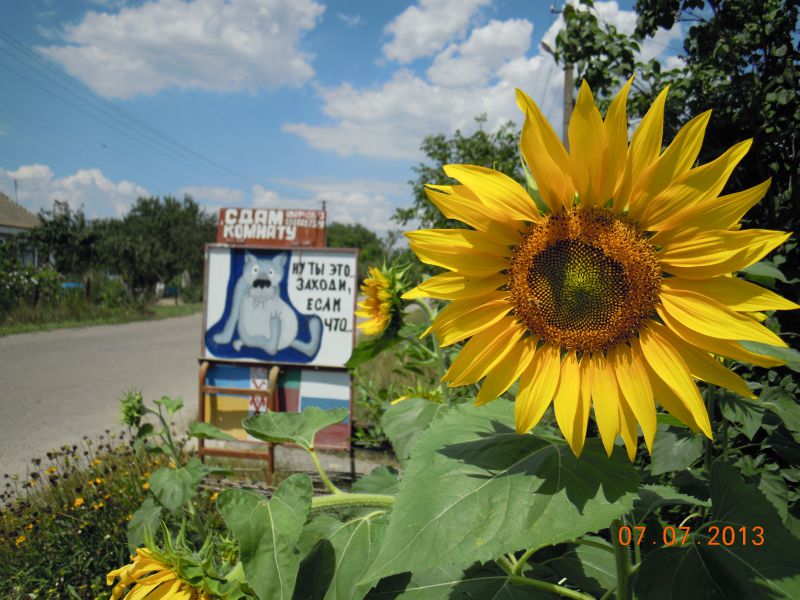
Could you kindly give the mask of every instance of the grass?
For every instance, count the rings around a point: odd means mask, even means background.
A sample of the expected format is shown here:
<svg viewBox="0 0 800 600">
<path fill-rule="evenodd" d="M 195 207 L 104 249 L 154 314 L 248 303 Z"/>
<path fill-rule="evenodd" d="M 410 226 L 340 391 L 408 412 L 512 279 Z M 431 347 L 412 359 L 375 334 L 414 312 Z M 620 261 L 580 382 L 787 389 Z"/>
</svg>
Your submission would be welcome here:
<svg viewBox="0 0 800 600">
<path fill-rule="evenodd" d="M 37 315 L 25 315 L 15 320 L 28 322 L 21 322 L 9 323 L 0 325 L 0 337 L 16 334 L 70 328 L 75 328 L 107 324 L 118 324 L 146 320 L 153 320 L 192 315 L 198 313 L 202 310 L 202 303 L 193 303 L 174 305 L 155 305 L 149 306 L 143 311 L 133 308 L 98 309 L 86 311 L 81 316 L 59 314 L 58 312 L 47 312 Z"/>
</svg>

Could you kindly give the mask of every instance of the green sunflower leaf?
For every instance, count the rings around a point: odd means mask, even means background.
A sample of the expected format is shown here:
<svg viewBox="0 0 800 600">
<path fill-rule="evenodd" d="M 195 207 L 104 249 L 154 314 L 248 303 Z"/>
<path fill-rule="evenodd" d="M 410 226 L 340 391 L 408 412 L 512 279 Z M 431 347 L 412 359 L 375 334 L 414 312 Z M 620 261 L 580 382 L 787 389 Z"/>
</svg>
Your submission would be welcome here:
<svg viewBox="0 0 800 600">
<path fill-rule="evenodd" d="M 787 531 L 778 513 L 757 488 L 744 482 L 733 467 L 718 460 L 712 467 L 710 481 L 713 521 L 695 534 L 685 546 L 664 547 L 646 555 L 636 578 L 635 587 L 638 597 L 650 600 L 670 600 L 674 598 L 757 598 L 792 599 L 800 597 L 800 540 Z M 728 528 L 728 541 L 734 540 L 733 544 L 726 545 L 721 532 L 716 535 L 711 527 Z"/>
<path fill-rule="evenodd" d="M 382 549 L 366 579 L 374 579 L 408 571 L 423 572 L 446 557 L 449 564 L 463 568 L 519 549 L 557 544 L 606 527 L 610 521 L 629 510 L 638 494 L 639 476 L 621 451 L 608 459 L 598 439 L 589 439 L 580 459 L 575 458 L 568 446 L 561 441 L 547 440 L 532 434 L 519 435 L 514 432 L 513 403 L 499 400 L 485 407 L 462 405 L 452 409 L 421 436 L 416 444 L 400 485 L 397 500 Z"/>
<path fill-rule="evenodd" d="M 196 458 L 192 458 L 187 462 L 186 466 L 177 468 L 162 467 L 155 471 L 149 478 L 150 489 L 160 504 L 172 512 L 177 512 L 196 494 L 197 488 L 205 472 L 202 462 Z"/>
<path fill-rule="evenodd" d="M 319 533 L 324 533 L 324 539 L 317 543 L 301 564 L 294 599 L 299 600 L 313 599 L 326 600 L 362 600 L 376 581 L 360 583 L 362 577 L 377 554 L 385 532 L 386 520 L 381 511 L 372 513 L 343 523 L 330 519 L 315 526 Z"/>
<path fill-rule="evenodd" d="M 787 348 L 751 341 L 739 341 L 739 344 L 749 351 L 762 355 L 771 357 L 785 362 L 788 368 L 796 372 L 800 372 L 800 352 L 791 348 Z"/>
<path fill-rule="evenodd" d="M 243 420 L 243 427 L 252 436 L 265 441 L 284 443 L 293 443 L 307 450 L 313 449 L 315 435 L 324 428 L 339 422 L 346 418 L 349 414 L 347 409 L 339 409 L 325 410 L 315 407 L 309 407 L 299 413 L 268 412 L 251 416 Z"/>
<path fill-rule="evenodd" d="M 688 468 L 702 456 L 703 448 L 703 440 L 702 435 L 693 432 L 684 427 L 678 428 L 660 426 L 654 440 L 650 469 L 652 475 L 659 475 Z"/>
<path fill-rule="evenodd" d="M 558 596 L 524 585 L 511 584 L 506 574 L 499 569 L 490 565 L 470 567 L 466 572 L 454 567 L 441 567 L 418 574 L 405 573 L 385 578 L 366 596 L 367 600 L 442 600 L 465 599 L 522 600 L 557 600 Z"/>
<path fill-rule="evenodd" d="M 398 474 L 395 469 L 385 466 L 379 466 L 374 469 L 367 475 L 361 478 L 353 484 L 351 491 L 359 493 L 397 495 L 399 480 Z"/>
<path fill-rule="evenodd" d="M 419 436 L 425 431 L 433 420 L 447 413 L 449 409 L 446 405 L 429 401 L 422 398 L 409 398 L 389 407 L 382 417 L 381 424 L 395 451 L 397 458 L 402 461 L 406 461 L 411 456 L 411 450 Z"/>
<path fill-rule="evenodd" d="M 143 546 L 146 537 L 155 535 L 159 528 L 161 520 L 162 507 L 157 505 L 153 497 L 148 496 L 137 510 L 133 514 L 131 519 L 127 526 L 127 538 L 129 549 L 133 553 L 137 547 Z"/>
<path fill-rule="evenodd" d="M 301 557 L 298 542 L 311 505 L 312 489 L 311 480 L 304 474 L 295 474 L 283 481 L 270 501 L 261 494 L 245 490 L 229 489 L 222 492 L 217 500 L 217 504 L 226 524 L 239 542 L 241 559 L 248 583 L 260 600 L 290 600 L 294 589 Z"/>
<path fill-rule="evenodd" d="M 372 339 L 366 339 L 359 342 L 354 349 L 351 356 L 345 364 L 346 368 L 351 370 L 355 369 L 362 364 L 370 360 L 382 352 L 390 348 L 399 342 L 400 338 L 395 336 L 385 335 L 385 336 Z"/>
</svg>

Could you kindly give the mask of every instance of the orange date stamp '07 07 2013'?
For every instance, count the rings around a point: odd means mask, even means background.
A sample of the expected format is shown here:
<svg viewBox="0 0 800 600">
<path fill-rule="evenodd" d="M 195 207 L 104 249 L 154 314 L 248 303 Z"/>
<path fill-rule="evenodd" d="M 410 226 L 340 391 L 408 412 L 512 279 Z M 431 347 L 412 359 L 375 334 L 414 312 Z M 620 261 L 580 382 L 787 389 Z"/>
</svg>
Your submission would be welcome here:
<svg viewBox="0 0 800 600">
<path fill-rule="evenodd" d="M 765 541 L 765 529 L 760 526 L 752 526 L 712 525 L 693 532 L 691 527 L 682 525 L 677 527 L 669 525 L 663 527 L 657 532 L 655 526 L 648 533 L 648 527 L 643 525 L 630 526 L 624 525 L 618 528 L 617 533 L 618 541 L 622 546 L 638 545 L 636 546 L 660 544 L 666 546 L 680 546 L 693 544 L 711 546 L 762 546 Z"/>
</svg>

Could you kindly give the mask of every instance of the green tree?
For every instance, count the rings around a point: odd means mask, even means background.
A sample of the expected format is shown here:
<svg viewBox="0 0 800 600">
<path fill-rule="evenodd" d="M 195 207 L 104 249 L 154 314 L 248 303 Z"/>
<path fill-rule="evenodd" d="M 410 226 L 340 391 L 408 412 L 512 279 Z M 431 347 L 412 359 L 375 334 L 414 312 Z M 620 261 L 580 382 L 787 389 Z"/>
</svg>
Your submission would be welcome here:
<svg viewBox="0 0 800 600">
<path fill-rule="evenodd" d="M 41 224 L 27 232 L 27 239 L 36 249 L 43 262 L 48 262 L 59 272 L 64 275 L 83 276 L 93 265 L 95 254 L 95 237 L 82 209 L 73 210 L 67 202 L 55 200 L 50 210 L 43 209 L 38 212 Z"/>
<path fill-rule="evenodd" d="M 112 220 L 102 224 L 103 236 L 102 248 L 105 256 L 132 289 L 140 293 L 150 293 L 158 282 L 168 282 L 185 271 L 194 279 L 202 276 L 204 266 L 203 257 L 205 244 L 215 239 L 216 217 L 205 213 L 191 197 L 187 196 L 181 201 L 169 196 L 162 199 L 155 197 L 139 199 L 121 221 Z"/>
<path fill-rule="evenodd" d="M 405 209 L 397 208 L 393 219 L 403 226 L 416 219 L 422 228 L 436 228 L 459 227 L 460 223 L 445 218 L 428 199 L 424 191 L 425 184 L 444 185 L 456 185 L 456 181 L 446 176 L 441 167 L 448 164 L 472 164 L 496 169 L 519 181 L 524 181 L 518 150 L 519 133 L 514 124 L 509 121 L 492 133 L 482 129 L 487 119 L 485 114 L 476 118 L 479 128 L 472 135 L 466 136 L 458 129 L 450 139 L 444 134 L 428 135 L 420 146 L 432 164 L 421 163 L 412 168 L 418 178 L 408 181 L 413 190 L 414 197 L 412 206 Z"/>
<path fill-rule="evenodd" d="M 334 248 L 359 248 L 359 278 L 363 279 L 367 275 L 368 267 L 381 264 L 386 256 L 384 245 L 379 237 L 373 232 L 360 224 L 348 224 L 333 222 L 327 228 L 327 246 Z"/>
</svg>

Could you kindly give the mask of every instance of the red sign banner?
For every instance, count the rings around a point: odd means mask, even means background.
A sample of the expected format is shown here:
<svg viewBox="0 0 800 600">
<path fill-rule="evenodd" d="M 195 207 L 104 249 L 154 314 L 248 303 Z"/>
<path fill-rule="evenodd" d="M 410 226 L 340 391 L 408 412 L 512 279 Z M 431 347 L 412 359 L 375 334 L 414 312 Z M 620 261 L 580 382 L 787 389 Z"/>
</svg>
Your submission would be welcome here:
<svg viewBox="0 0 800 600">
<path fill-rule="evenodd" d="M 325 234 L 326 212 L 321 210 L 238 208 L 221 208 L 219 216 L 217 235 L 217 243 L 236 244 L 257 246 L 325 247 Z"/>
</svg>

